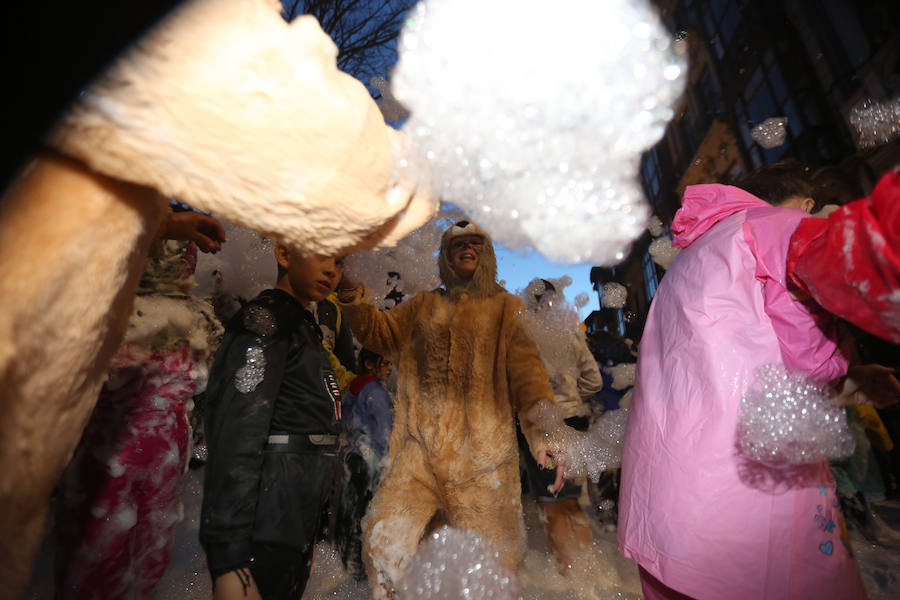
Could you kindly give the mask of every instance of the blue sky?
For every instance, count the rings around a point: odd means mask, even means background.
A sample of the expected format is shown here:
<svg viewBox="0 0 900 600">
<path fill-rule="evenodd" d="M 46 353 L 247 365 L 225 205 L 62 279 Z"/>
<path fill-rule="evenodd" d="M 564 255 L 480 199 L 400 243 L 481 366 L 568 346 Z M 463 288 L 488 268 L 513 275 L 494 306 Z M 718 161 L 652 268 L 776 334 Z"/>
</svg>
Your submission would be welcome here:
<svg viewBox="0 0 900 600">
<path fill-rule="evenodd" d="M 573 283 L 565 289 L 565 297 L 568 302 L 574 305 L 575 296 L 583 291 L 590 296 L 590 302 L 580 310 L 580 320 L 584 319 L 594 310 L 599 310 L 599 302 L 597 294 L 592 289 L 590 279 L 591 264 L 565 265 L 549 262 L 537 251 L 526 253 L 518 250 L 514 251 L 508 249 L 499 244 L 494 244 L 498 262 L 498 278 L 505 281 L 505 286 L 510 293 L 515 293 L 517 289 L 524 288 L 534 277 L 549 278 L 559 278 L 566 274 L 573 279 Z"/>
</svg>

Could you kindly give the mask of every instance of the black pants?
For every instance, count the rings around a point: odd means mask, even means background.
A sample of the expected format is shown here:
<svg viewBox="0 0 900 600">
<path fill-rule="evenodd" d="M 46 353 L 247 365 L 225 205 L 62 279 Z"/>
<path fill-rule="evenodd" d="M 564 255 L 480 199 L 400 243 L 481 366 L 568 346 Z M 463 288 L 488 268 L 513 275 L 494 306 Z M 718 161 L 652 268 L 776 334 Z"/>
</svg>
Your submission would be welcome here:
<svg viewBox="0 0 900 600">
<path fill-rule="evenodd" d="M 354 453 L 348 453 L 344 459 L 345 479 L 336 525 L 337 546 L 344 566 L 358 581 L 365 578 L 362 560 L 361 521 L 373 496 L 372 481 L 367 464 L 362 457 Z"/>
<path fill-rule="evenodd" d="M 340 461 L 333 448 L 308 451 L 292 452 L 274 448 L 270 444 L 264 455 L 249 564 L 239 569 L 231 569 L 221 572 L 211 569 L 213 579 L 229 571 L 249 570 L 264 600 L 300 599 L 308 582 L 315 543 L 327 519 L 326 515 L 333 501 L 341 473 Z M 214 564 L 213 556 L 208 556 L 209 563 Z"/>
</svg>

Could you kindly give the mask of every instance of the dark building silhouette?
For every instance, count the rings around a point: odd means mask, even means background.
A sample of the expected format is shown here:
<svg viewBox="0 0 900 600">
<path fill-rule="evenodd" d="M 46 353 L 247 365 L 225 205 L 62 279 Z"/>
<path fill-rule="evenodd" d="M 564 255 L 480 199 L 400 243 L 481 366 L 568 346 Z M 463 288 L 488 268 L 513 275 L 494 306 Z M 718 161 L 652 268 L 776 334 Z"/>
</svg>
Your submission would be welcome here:
<svg viewBox="0 0 900 600">
<path fill-rule="evenodd" d="M 658 0 L 660 15 L 689 57 L 687 90 L 661 141 L 644 154 L 639 175 L 653 212 L 668 226 L 679 206 L 685 186 L 699 183 L 728 182 L 758 166 L 791 159 L 822 172 L 830 184 L 821 188 L 828 200 L 840 202 L 868 194 L 880 175 L 900 162 L 900 140 L 871 149 L 861 149 L 847 115 L 861 100 L 884 101 L 900 97 L 900 2 L 873 0 L 858 2 L 851 0 Z M 611 268 L 594 267 L 590 280 L 599 294 L 604 282 L 617 281 L 628 288 L 628 305 L 622 310 L 602 309 L 587 318 L 588 330 L 605 329 L 639 339 L 654 292 L 664 271 L 654 265 L 648 253 L 650 235 L 645 233 L 622 263 Z M 770 117 L 788 117 L 785 142 L 767 150 L 752 140 L 752 129 Z M 633 312 L 630 323 L 623 317 Z"/>
</svg>

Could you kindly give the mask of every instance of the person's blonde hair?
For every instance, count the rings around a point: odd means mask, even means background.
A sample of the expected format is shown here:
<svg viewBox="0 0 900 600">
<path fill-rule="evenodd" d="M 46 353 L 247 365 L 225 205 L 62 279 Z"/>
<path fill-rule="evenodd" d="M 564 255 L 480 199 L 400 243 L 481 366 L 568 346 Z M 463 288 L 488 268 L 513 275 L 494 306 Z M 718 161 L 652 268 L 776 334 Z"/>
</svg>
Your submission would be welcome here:
<svg viewBox="0 0 900 600">
<path fill-rule="evenodd" d="M 497 262 L 491 239 L 482 229 L 475 224 L 467 221 L 460 221 L 445 231 L 442 237 L 438 259 L 439 273 L 441 280 L 451 299 L 456 300 L 464 293 L 474 298 L 486 298 L 507 291 L 497 283 Z M 449 248 L 451 240 L 459 234 L 454 235 L 454 227 L 464 227 L 468 229 L 470 225 L 474 227 L 474 231 L 467 231 L 464 235 L 477 235 L 482 237 L 483 243 L 476 270 L 471 279 L 467 281 L 460 278 L 450 266 L 449 257 Z"/>
</svg>

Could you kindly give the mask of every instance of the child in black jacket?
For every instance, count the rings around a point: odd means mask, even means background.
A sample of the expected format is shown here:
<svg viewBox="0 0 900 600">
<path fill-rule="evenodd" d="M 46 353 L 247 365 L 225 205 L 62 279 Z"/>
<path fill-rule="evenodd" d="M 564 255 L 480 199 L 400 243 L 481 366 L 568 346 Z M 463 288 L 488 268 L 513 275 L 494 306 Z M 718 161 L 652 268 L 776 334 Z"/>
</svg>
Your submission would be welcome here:
<svg viewBox="0 0 900 600">
<path fill-rule="evenodd" d="M 338 435 L 341 431 L 339 387 L 322 344 L 321 332 L 310 310 L 337 287 L 342 275 L 343 258 L 307 256 L 278 245 L 275 252 L 279 267 L 277 288 L 264 291 L 230 320 L 210 375 L 205 428 L 209 457 L 206 469 L 200 535 L 214 583 L 215 599 L 246 598 L 278 599 L 301 598 L 309 576 L 314 545 L 328 498 L 342 471 L 337 452 Z"/>
</svg>

